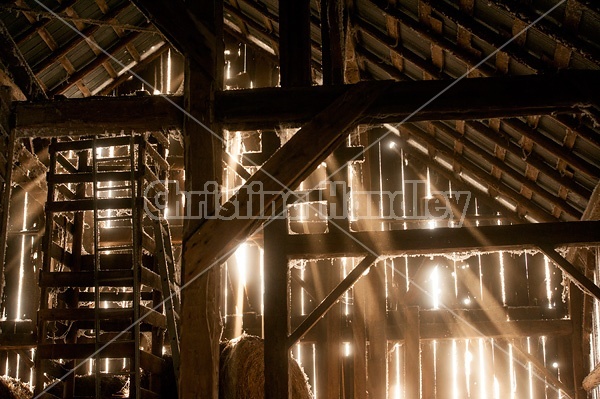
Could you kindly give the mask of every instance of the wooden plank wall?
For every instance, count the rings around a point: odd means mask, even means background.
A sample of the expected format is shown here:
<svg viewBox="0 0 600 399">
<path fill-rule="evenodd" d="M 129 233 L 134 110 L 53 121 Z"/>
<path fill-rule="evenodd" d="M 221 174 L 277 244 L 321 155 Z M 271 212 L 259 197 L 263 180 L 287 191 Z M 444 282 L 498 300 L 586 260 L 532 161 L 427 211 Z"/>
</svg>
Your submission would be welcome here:
<svg viewBox="0 0 600 399">
<path fill-rule="evenodd" d="M 301 363 L 317 398 L 487 398 L 491 397 L 558 398 L 561 386 L 570 390 L 561 397 L 574 397 L 573 358 L 569 324 L 559 327 L 569 315 L 569 303 L 563 301 L 562 272 L 540 254 L 501 252 L 445 256 L 393 257 L 377 263 L 291 351 L 292 356 Z M 311 312 L 333 287 L 360 259 L 348 258 L 292 259 L 289 264 L 289 304 L 291 332 Z M 360 182 L 370 190 L 402 190 L 402 180 L 427 180 L 439 190 L 449 190 L 449 183 L 417 161 L 405 156 L 398 146 L 393 156 L 384 152 L 393 149 L 383 143 L 368 150 L 364 162 L 352 166 L 354 183 Z M 224 302 L 227 310 L 225 338 L 233 338 L 242 331 L 258 335 L 262 333 L 259 279 L 245 281 L 245 286 L 240 289 L 240 257 L 233 256 L 226 265 Z M 506 223 L 497 213 L 472 199 L 466 211 L 470 223 L 480 225 Z M 246 275 L 261 273 L 262 237 L 258 236 L 246 246 Z M 288 225 L 288 234 L 308 234 L 314 227 L 314 221 Z M 269 247 L 276 247 L 279 254 L 286 245 L 285 233 L 270 236 Z M 530 327 L 531 335 L 522 335 L 518 329 L 523 325 L 547 321 L 551 329 Z M 419 201 L 428 194 L 424 184 L 410 186 L 410 198 L 414 193 Z M 306 189 L 316 184 L 324 173 L 317 171 L 302 187 Z M 404 204 L 414 212 L 423 211 L 422 204 Z M 363 136 L 374 142 L 378 135 Z M 508 320 L 516 323 L 501 323 Z"/>
</svg>

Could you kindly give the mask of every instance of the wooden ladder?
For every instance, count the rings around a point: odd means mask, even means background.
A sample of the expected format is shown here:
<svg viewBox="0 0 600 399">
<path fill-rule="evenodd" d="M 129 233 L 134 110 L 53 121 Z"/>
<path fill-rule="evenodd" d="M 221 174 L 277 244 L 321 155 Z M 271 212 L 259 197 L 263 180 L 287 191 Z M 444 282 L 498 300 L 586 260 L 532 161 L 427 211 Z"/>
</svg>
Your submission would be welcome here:
<svg viewBox="0 0 600 399">
<path fill-rule="evenodd" d="M 175 273 L 174 260 L 169 226 L 167 220 L 156 218 L 154 221 L 154 234 L 156 246 L 156 255 L 159 272 L 161 279 L 167 323 L 167 330 L 171 347 L 173 366 L 177 382 L 179 377 L 180 356 L 178 326 L 178 313 L 180 310 L 180 292 L 174 280 Z"/>
<path fill-rule="evenodd" d="M 100 398 L 101 378 L 105 376 L 123 376 L 130 381 L 129 398 L 159 398 L 159 376 L 164 366 L 162 337 L 167 327 L 167 318 L 157 305 L 171 293 L 163 285 L 158 270 L 163 268 L 173 276 L 172 251 L 167 224 L 164 236 L 153 239 L 149 233 L 148 215 L 143 212 L 145 186 L 167 172 L 168 164 L 150 142 L 150 135 L 102 137 L 76 141 L 53 141 L 50 147 L 50 169 L 47 176 L 48 186 L 43 266 L 39 278 L 41 297 L 37 323 L 38 345 L 36 352 L 36 395 L 44 391 L 45 371 L 49 369 L 47 361 L 64 362 L 64 368 L 74 370 L 64 381 L 62 398 L 76 398 L 75 374 L 95 374 L 95 397 Z M 142 369 L 150 375 L 150 384 L 142 387 Z M 144 341 L 144 333 L 150 333 L 151 338 Z M 171 309 L 169 318 L 175 320 Z"/>
</svg>

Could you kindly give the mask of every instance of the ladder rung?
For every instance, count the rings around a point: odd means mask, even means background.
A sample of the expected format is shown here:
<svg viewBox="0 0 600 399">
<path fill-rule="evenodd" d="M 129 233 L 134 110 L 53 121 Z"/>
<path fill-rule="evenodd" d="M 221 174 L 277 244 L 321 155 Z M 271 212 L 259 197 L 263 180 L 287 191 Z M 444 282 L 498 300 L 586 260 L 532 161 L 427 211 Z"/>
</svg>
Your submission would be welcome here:
<svg viewBox="0 0 600 399">
<path fill-rule="evenodd" d="M 123 246 L 118 246 L 100 247 L 98 248 L 98 252 L 117 251 L 121 251 L 130 250 L 134 249 L 132 245 L 121 245 Z"/>
<path fill-rule="evenodd" d="M 92 149 L 94 145 L 94 140 L 86 139 L 87 140 L 65 141 L 53 143 L 50 148 L 50 151 L 63 151 Z M 95 140 L 95 144 L 96 148 L 99 148 L 115 146 L 122 146 L 129 145 L 131 141 L 131 138 L 127 136 L 116 136 L 118 137 L 99 138 Z M 139 143 L 141 139 L 139 136 L 134 138 L 134 143 Z"/>
<path fill-rule="evenodd" d="M 130 185 L 123 185 L 123 186 L 97 187 L 96 190 L 99 191 L 114 191 L 125 190 L 129 190 L 133 187 Z"/>
<path fill-rule="evenodd" d="M 119 170 L 117 171 L 100 171 L 95 174 L 90 172 L 80 173 L 49 174 L 48 173 L 47 179 L 48 183 L 54 184 L 69 183 L 87 183 L 98 182 L 121 181 L 129 181 L 133 178 L 137 178 L 138 174 L 136 171 L 132 177 L 132 171 L 125 171 Z"/>
<path fill-rule="evenodd" d="M 124 156 L 106 157 L 96 158 L 96 162 L 118 162 L 126 160 L 129 161 L 131 160 L 131 156 L 129 155 Z"/>
<path fill-rule="evenodd" d="M 46 211 L 55 213 L 64 212 L 70 212 L 90 210 L 94 210 L 94 199 L 80 199 L 82 200 L 62 201 L 51 202 L 46 204 Z M 96 209 L 100 210 L 119 209 L 128 209 L 132 208 L 132 198 L 110 198 L 106 199 L 96 199 Z"/>
<path fill-rule="evenodd" d="M 38 345 L 35 355 L 42 359 L 85 359 L 91 356 L 97 350 L 95 344 L 44 344 Z M 135 349 L 135 341 L 128 341 L 116 342 L 109 344 L 98 353 L 98 358 L 130 358 L 134 355 Z"/>
<path fill-rule="evenodd" d="M 101 217 L 97 218 L 97 222 L 108 221 L 125 220 L 129 220 L 133 217 L 130 213 L 130 215 L 121 215 L 117 216 Z"/>
<path fill-rule="evenodd" d="M 85 271 L 83 272 L 54 272 L 40 271 L 39 284 L 42 287 L 94 287 L 96 284 L 94 277 L 94 272 Z M 133 270 L 111 270 L 98 272 L 99 279 L 97 282 L 99 286 L 125 287 L 131 285 L 133 281 Z"/>
</svg>

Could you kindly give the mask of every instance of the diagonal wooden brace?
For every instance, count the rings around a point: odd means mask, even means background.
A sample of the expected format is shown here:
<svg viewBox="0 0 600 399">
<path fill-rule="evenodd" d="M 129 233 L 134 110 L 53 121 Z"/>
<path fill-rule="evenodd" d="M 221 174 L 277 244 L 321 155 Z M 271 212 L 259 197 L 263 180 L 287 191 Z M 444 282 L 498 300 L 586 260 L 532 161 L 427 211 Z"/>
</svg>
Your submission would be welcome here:
<svg viewBox="0 0 600 399">
<path fill-rule="evenodd" d="M 597 300 L 600 300 L 600 288 L 595 284 L 566 259 L 559 254 L 552 246 L 546 245 L 541 245 L 539 247 L 543 253 L 555 263 L 562 271 L 568 275 L 571 280 L 585 292 L 593 297 Z"/>
<path fill-rule="evenodd" d="M 355 85 L 341 96 L 304 126 L 259 169 L 220 210 L 219 217 L 206 218 L 188 240 L 184 261 L 187 266 L 183 282 L 187 282 L 216 264 L 243 242 L 262 225 L 266 218 L 282 207 L 284 194 L 294 189 L 316 169 L 344 140 L 351 129 L 355 127 L 364 111 L 389 88 L 389 81 Z M 257 194 L 256 187 L 260 187 L 260 201 L 252 200 Z"/>
</svg>

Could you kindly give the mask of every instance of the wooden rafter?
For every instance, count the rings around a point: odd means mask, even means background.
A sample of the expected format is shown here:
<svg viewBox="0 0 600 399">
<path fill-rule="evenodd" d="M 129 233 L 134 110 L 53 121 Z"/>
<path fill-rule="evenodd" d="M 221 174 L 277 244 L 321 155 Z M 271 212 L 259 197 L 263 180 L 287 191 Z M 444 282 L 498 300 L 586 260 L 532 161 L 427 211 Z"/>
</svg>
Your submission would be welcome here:
<svg viewBox="0 0 600 399">
<path fill-rule="evenodd" d="M 189 8 L 182 0 L 171 0 L 167 2 L 150 0 L 131 0 L 140 10 L 162 33 L 169 42 L 183 54 L 192 59 L 209 75 L 213 69 L 213 62 L 218 58 L 215 54 L 214 41 L 214 34 L 209 31 L 191 15 Z"/>
<path fill-rule="evenodd" d="M 114 46 L 107 50 L 108 53 L 103 52 L 99 55 L 91 62 L 81 69 L 77 71 L 66 80 L 62 82 L 62 83 L 51 89 L 50 94 L 54 95 L 58 94 L 62 94 L 80 81 L 97 68 L 102 66 L 106 62 L 112 59 L 113 55 L 125 48 L 135 40 L 141 36 L 143 32 L 131 32 L 124 37 Z M 144 26 L 151 26 L 147 22 Z"/>
<path fill-rule="evenodd" d="M 499 194 L 511 199 L 523 209 L 527 210 L 528 214 L 539 221 L 548 222 L 557 220 L 549 211 L 543 208 L 536 203 L 532 202 L 527 198 L 523 198 L 521 194 L 492 176 L 491 170 L 484 170 L 479 166 L 466 158 L 459 153 L 455 153 L 452 149 L 446 149 L 439 145 L 439 142 L 428 133 L 410 124 L 405 124 L 400 127 L 400 132 L 408 134 L 420 144 L 425 143 L 425 147 L 435 148 L 436 153 L 443 156 L 458 165 L 485 186 L 488 190 L 488 194 L 494 197 Z"/>
<path fill-rule="evenodd" d="M 584 58 L 595 64 L 599 64 L 600 58 L 598 50 L 591 47 L 573 33 L 568 31 L 562 30 L 559 27 L 552 24 L 546 19 L 542 19 L 536 23 L 534 28 L 542 33 L 557 43 L 557 45 L 561 45 L 569 49 L 569 51 L 574 51 L 580 54 Z M 538 17 L 534 10 L 525 3 L 512 0 L 495 0 L 490 3 L 498 9 L 505 11 L 514 19 L 526 25 L 532 24 Z"/>
<path fill-rule="evenodd" d="M 458 191 L 469 191 L 482 203 L 492 209 L 499 209 L 502 215 L 513 223 L 517 224 L 522 223 L 522 216 L 510 209 L 506 208 L 500 208 L 500 204 L 486 192 L 475 186 L 470 185 L 461 179 L 460 174 L 461 168 L 460 164 L 452 165 L 457 170 L 450 171 L 442 166 L 437 162 L 432 162 L 431 158 L 411 146 L 407 144 L 402 148 L 409 156 L 409 158 L 413 158 L 426 165 L 452 183 L 452 187 Z"/>
<path fill-rule="evenodd" d="M 0 21 L 0 57 L 1 63 L 0 68 L 4 69 L 4 71 L 14 83 L 23 93 L 25 97 L 31 100 L 38 100 L 47 98 L 43 87 L 34 75 L 18 47 L 4 24 L 4 22 Z"/>
<path fill-rule="evenodd" d="M 108 95 L 116 88 L 130 78 L 134 74 L 138 74 L 142 71 L 155 60 L 159 57 L 169 49 L 169 45 L 164 41 L 163 44 L 159 45 L 151 54 L 145 53 L 143 57 L 141 57 L 138 63 L 134 67 L 127 71 L 122 72 L 116 77 L 106 86 L 98 93 L 101 95 Z"/>
<path fill-rule="evenodd" d="M 469 141 L 464 139 L 462 135 L 450 127 L 440 122 L 428 122 L 438 133 L 443 135 L 455 143 L 459 142 L 468 150 L 502 172 L 504 174 L 518 182 L 524 187 L 530 190 L 541 198 L 557 207 L 575 220 L 581 218 L 581 212 L 575 209 L 563 199 L 556 196 L 552 195 L 532 181 L 526 178 L 526 176 L 514 170 L 508 165 L 492 155 L 488 153 Z M 523 199 L 520 202 L 527 200 Z"/>
<path fill-rule="evenodd" d="M 371 3 L 379 8 L 383 13 L 391 15 L 404 25 L 406 25 L 420 36 L 434 44 L 442 47 L 451 55 L 456 58 L 470 68 L 473 67 L 480 61 L 468 52 L 454 44 L 441 35 L 436 35 L 419 24 L 407 17 L 397 9 L 393 7 L 384 8 L 380 0 L 372 0 Z M 559 158 L 564 157 L 566 162 L 592 175 L 596 174 L 592 166 L 579 159 L 574 155 L 567 152 L 559 145 L 547 139 L 532 129 L 525 129 L 521 132 L 532 132 L 528 137 L 532 138 L 537 144 L 547 149 Z M 567 116 L 550 116 L 551 119 L 559 120 L 561 124 L 577 133 L 581 137 L 593 143 L 595 142 L 595 135 L 587 133 L 584 128 L 578 126 L 573 122 L 568 121 Z M 404 54 L 408 56 L 407 60 L 410 61 L 416 58 L 417 61 L 415 65 L 427 73 L 433 76 L 442 76 L 446 78 L 451 76 L 443 73 L 432 72 L 431 64 L 421 61 L 420 57 L 407 50 L 402 50 Z M 361 29 L 366 29 L 372 36 L 385 45 L 390 46 L 390 39 L 386 37 L 372 28 L 366 28 L 363 24 Z M 496 72 L 488 66 L 484 64 L 477 69 L 485 76 L 497 76 Z M 504 122 L 516 125 L 521 127 L 522 122 L 514 119 L 508 119 Z M 395 48 L 391 51 L 397 51 Z"/>
<path fill-rule="evenodd" d="M 38 76 L 50 67 L 59 59 L 65 56 L 79 45 L 85 40 L 84 38 L 89 38 L 102 27 L 99 25 L 91 25 L 81 31 L 81 35 L 76 34 L 63 45 L 54 52 L 51 57 L 49 57 L 33 67 L 34 73 Z M 126 1 L 113 9 L 107 14 L 106 14 L 100 19 L 103 21 L 107 21 L 115 18 L 124 10 L 132 5 Z"/>
</svg>

